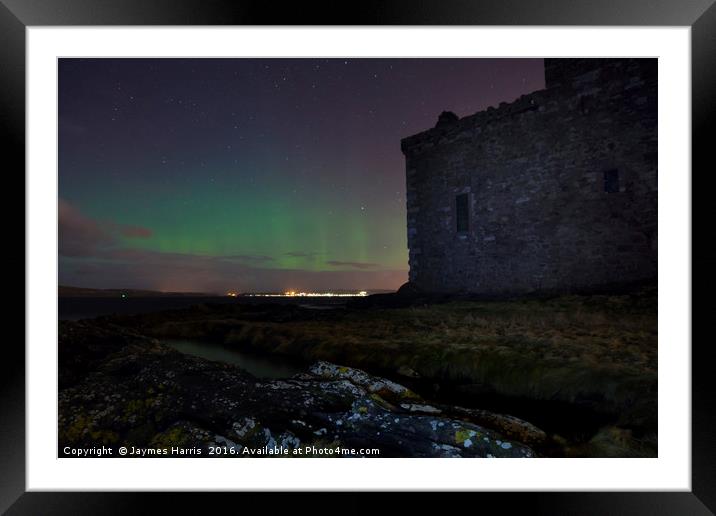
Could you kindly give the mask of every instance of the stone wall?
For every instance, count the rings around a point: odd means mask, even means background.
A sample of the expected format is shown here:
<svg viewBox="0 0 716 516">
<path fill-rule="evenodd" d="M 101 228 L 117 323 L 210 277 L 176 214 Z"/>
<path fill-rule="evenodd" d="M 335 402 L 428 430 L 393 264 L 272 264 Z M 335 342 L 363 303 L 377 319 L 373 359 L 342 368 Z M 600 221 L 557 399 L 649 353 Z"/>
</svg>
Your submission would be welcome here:
<svg viewBox="0 0 716 516">
<path fill-rule="evenodd" d="M 410 280 L 429 290 L 489 294 L 522 293 L 537 291 L 569 291 L 655 279 L 657 272 L 657 61 L 653 59 L 545 59 L 547 88 L 461 119 L 443 115 L 435 128 L 404 139 L 401 146 L 406 159 L 408 236 Z M 457 232 L 456 198 L 468 194 L 468 231 Z"/>
</svg>

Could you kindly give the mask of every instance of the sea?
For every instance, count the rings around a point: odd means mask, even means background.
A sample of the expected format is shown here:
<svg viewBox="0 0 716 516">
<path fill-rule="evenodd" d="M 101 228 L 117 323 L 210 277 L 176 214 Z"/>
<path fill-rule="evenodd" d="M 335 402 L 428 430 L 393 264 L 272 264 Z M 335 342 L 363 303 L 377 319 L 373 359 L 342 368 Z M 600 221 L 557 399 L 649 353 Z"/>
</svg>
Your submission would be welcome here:
<svg viewBox="0 0 716 516">
<path fill-rule="evenodd" d="M 121 315 L 142 314 L 189 307 L 204 304 L 256 304 L 261 303 L 284 304 L 293 304 L 314 309 L 326 309 L 337 308 L 345 305 L 347 298 L 329 297 L 313 297 L 309 298 L 287 297 L 254 297 L 242 296 L 238 297 L 220 296 L 216 297 L 202 296 L 193 297 L 189 296 L 153 297 L 58 297 L 58 315 L 60 320 L 79 320 L 114 314 Z"/>
</svg>

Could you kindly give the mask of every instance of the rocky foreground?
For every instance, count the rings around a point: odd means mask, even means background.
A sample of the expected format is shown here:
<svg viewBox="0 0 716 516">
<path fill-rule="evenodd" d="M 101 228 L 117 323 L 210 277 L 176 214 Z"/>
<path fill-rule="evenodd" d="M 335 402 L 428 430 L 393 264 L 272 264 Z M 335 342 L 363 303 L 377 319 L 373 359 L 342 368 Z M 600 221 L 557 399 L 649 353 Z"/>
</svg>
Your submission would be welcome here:
<svg viewBox="0 0 716 516">
<path fill-rule="evenodd" d="M 364 455 L 390 457 L 536 457 L 533 447 L 546 439 L 544 432 L 529 423 L 513 417 L 478 410 L 430 404 L 402 385 L 354 369 L 323 362 L 314 363 L 306 372 L 286 380 L 263 381 L 232 365 L 182 354 L 154 340 L 110 324 L 88 321 L 60 323 L 59 356 L 60 386 L 59 397 L 59 456 L 94 456 L 92 450 L 102 449 L 104 455 L 118 456 L 120 447 L 126 447 L 128 456 L 201 456 L 260 457 L 265 456 L 312 457 Z"/>
</svg>

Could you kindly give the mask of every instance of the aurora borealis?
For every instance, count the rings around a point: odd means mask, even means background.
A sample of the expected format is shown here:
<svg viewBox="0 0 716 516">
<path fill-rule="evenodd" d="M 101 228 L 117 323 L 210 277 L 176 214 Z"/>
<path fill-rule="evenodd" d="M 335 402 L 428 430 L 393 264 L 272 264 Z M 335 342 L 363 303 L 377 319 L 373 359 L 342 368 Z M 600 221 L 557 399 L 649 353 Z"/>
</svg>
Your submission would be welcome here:
<svg viewBox="0 0 716 516">
<path fill-rule="evenodd" d="M 138 288 L 173 291 L 242 292 L 293 289 L 394 289 L 408 279 L 405 219 L 405 174 L 399 139 L 433 127 L 440 112 L 447 109 L 464 116 L 545 86 L 542 59 L 59 59 L 59 279 L 61 284 L 97 288 Z"/>
</svg>

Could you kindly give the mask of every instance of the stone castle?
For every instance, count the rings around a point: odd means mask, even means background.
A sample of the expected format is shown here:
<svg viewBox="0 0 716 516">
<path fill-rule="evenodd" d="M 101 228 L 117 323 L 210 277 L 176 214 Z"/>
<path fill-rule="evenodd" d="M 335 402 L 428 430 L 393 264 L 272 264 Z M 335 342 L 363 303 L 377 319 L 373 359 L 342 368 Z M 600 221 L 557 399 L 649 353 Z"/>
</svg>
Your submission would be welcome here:
<svg viewBox="0 0 716 516">
<path fill-rule="evenodd" d="M 657 281 L 657 59 L 545 59 L 545 89 L 525 95 L 514 101 L 462 118 L 445 111 L 434 128 L 401 140 L 401 147 L 406 159 L 408 236 L 410 281 L 423 289 L 436 292 L 460 292 L 491 295 L 548 291 L 565 292 Z"/>
</svg>

